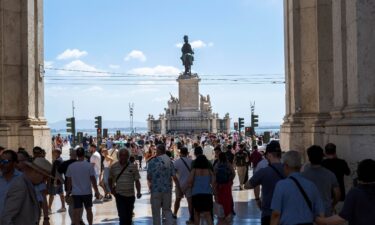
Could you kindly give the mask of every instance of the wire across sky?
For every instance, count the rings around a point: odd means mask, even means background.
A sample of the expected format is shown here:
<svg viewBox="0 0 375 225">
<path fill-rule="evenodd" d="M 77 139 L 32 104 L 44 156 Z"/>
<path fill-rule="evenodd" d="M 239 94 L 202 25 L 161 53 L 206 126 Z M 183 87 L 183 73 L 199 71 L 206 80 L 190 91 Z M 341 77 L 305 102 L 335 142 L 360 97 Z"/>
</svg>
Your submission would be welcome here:
<svg viewBox="0 0 375 225">
<path fill-rule="evenodd" d="M 45 84 L 56 85 L 104 85 L 108 86 L 131 85 L 174 85 L 178 75 L 174 74 L 145 74 L 118 72 L 85 70 L 81 70 L 60 68 L 46 67 L 47 72 L 44 72 Z M 280 73 L 273 74 L 201 74 L 199 75 L 202 81 L 201 85 L 248 85 L 271 84 L 285 84 L 284 74 Z M 57 73 L 53 73 L 54 70 Z"/>
</svg>

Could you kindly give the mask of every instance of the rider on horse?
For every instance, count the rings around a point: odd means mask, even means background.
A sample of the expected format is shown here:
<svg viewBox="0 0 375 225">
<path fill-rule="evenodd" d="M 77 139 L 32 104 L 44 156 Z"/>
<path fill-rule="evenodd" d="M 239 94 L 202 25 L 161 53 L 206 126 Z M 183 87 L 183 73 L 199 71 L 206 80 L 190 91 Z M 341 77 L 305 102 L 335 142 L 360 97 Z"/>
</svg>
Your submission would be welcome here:
<svg viewBox="0 0 375 225">
<path fill-rule="evenodd" d="M 191 74 L 191 65 L 193 65 L 194 57 L 194 53 L 191 46 L 188 42 L 188 37 L 186 34 L 184 37 L 184 42 L 185 42 L 181 49 L 182 53 L 181 59 L 183 63 L 184 67 L 185 65 L 185 70 L 184 74 Z"/>
</svg>

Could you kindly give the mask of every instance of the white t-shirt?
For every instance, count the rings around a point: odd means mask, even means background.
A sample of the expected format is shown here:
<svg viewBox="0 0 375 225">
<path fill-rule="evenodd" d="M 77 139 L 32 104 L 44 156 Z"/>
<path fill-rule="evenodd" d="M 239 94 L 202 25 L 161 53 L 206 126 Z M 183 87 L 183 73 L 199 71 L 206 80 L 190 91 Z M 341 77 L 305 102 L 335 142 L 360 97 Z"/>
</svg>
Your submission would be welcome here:
<svg viewBox="0 0 375 225">
<path fill-rule="evenodd" d="M 203 153 L 209 161 L 215 160 L 214 159 L 214 147 L 210 145 L 206 145 L 203 150 Z"/>
<path fill-rule="evenodd" d="M 89 162 L 85 161 L 77 161 L 68 166 L 66 177 L 70 177 L 72 181 L 72 195 L 88 195 L 92 194 L 91 183 L 91 176 L 95 176 L 95 173 L 94 168 Z"/>
<path fill-rule="evenodd" d="M 176 171 L 176 174 L 180 184 L 180 187 L 183 189 L 187 187 L 190 173 L 189 169 L 188 170 L 187 165 L 191 170 L 191 168 L 192 160 L 186 157 L 182 157 L 184 158 L 180 158 L 174 162 L 174 166 Z M 186 166 L 182 160 L 184 160 L 187 166 Z"/>
<path fill-rule="evenodd" d="M 94 169 L 97 176 L 101 175 L 100 174 L 101 168 L 101 155 L 96 151 L 95 153 L 91 155 L 90 159 L 90 163 L 93 164 L 94 164 Z"/>
</svg>

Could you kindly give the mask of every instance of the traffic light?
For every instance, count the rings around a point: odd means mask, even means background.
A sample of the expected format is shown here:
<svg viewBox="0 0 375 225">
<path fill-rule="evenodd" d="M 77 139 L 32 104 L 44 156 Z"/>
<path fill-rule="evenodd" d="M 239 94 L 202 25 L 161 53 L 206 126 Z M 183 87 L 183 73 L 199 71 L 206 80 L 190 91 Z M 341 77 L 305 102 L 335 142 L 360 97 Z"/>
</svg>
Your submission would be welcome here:
<svg viewBox="0 0 375 225">
<path fill-rule="evenodd" d="M 103 129 L 103 138 L 108 138 L 108 129 L 104 128 L 106 129 Z"/>
<path fill-rule="evenodd" d="M 101 116 L 97 116 L 96 118 L 95 116 L 95 128 L 100 128 L 101 130 L 102 126 L 102 117 Z"/>
<path fill-rule="evenodd" d="M 236 122 L 234 122 L 234 128 L 237 132 L 238 130 L 238 123 Z"/>
<path fill-rule="evenodd" d="M 252 134 L 252 127 L 245 127 L 245 136 L 251 136 Z"/>
<path fill-rule="evenodd" d="M 75 118 L 73 117 L 69 118 L 66 119 L 67 123 L 66 125 L 67 127 L 67 132 L 71 133 L 74 137 L 75 135 Z"/>
<path fill-rule="evenodd" d="M 83 141 L 83 132 L 77 132 L 77 144 L 81 144 Z"/>
<path fill-rule="evenodd" d="M 239 126 L 237 127 L 239 127 L 239 131 L 241 131 L 241 128 L 245 127 L 244 126 L 244 118 L 239 118 L 238 121 Z"/>
<path fill-rule="evenodd" d="M 263 139 L 263 143 L 268 144 L 270 141 L 271 136 L 269 131 L 265 131 L 267 132 L 264 132 Z"/>
<path fill-rule="evenodd" d="M 258 115 L 252 114 L 251 117 L 251 127 L 256 128 L 254 127 L 258 127 L 258 123 L 259 119 L 258 121 Z"/>
<path fill-rule="evenodd" d="M 97 116 L 96 118 L 95 116 L 95 128 L 97 128 L 97 134 L 98 138 L 100 136 L 101 138 L 102 131 L 101 133 L 102 127 L 102 118 L 101 116 Z"/>
</svg>

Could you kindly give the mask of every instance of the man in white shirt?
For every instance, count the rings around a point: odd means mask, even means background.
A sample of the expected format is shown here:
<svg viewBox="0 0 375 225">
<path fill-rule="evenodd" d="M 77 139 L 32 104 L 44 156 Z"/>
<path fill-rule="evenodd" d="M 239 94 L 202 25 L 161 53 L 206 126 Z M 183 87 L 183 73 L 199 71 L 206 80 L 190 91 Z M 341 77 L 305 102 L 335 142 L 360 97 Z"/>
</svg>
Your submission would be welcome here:
<svg viewBox="0 0 375 225">
<path fill-rule="evenodd" d="M 84 205 L 86 210 L 88 223 L 91 225 L 93 224 L 92 201 L 92 187 L 94 188 L 95 194 L 96 199 L 100 198 L 100 196 L 95 178 L 96 174 L 94 168 L 91 164 L 84 160 L 85 150 L 81 147 L 76 150 L 78 161 L 73 163 L 68 167 L 66 175 L 67 179 L 67 196 L 72 195 L 73 199 L 74 208 L 73 215 L 73 225 L 80 225 L 80 220 L 81 212 Z"/>
<path fill-rule="evenodd" d="M 95 144 L 91 144 L 89 150 L 91 154 L 90 161 L 90 162 L 93 166 L 95 171 L 95 177 L 98 185 L 99 183 L 99 178 L 101 170 L 101 155 L 96 150 L 96 146 Z"/>
</svg>

